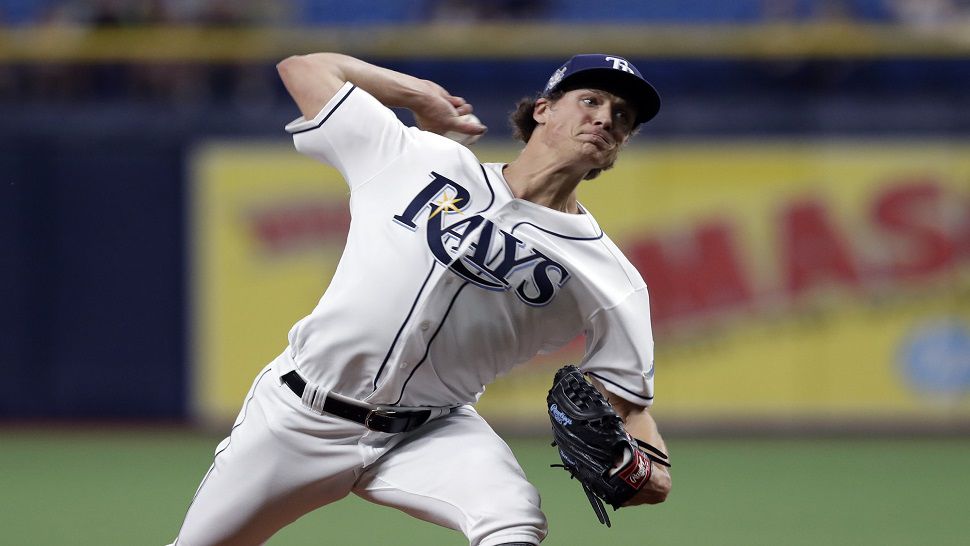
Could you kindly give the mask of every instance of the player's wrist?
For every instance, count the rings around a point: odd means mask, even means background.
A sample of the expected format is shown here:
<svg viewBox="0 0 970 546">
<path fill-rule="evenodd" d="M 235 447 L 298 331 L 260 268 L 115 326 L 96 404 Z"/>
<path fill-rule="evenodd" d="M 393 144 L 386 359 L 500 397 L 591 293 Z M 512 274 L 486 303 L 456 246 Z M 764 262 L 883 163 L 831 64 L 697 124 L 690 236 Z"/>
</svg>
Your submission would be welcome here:
<svg viewBox="0 0 970 546">
<path fill-rule="evenodd" d="M 386 87 L 389 92 L 384 103 L 389 106 L 405 108 L 418 115 L 430 110 L 433 106 L 438 95 L 434 83 L 401 73 L 393 73 L 398 77 L 394 77 L 394 85 Z"/>
</svg>

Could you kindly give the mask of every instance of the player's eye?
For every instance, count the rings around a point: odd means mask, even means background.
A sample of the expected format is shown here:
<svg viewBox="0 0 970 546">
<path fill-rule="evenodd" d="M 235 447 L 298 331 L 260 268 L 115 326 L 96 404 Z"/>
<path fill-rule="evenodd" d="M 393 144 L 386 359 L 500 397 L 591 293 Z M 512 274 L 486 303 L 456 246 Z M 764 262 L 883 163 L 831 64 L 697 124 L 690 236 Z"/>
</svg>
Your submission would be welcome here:
<svg viewBox="0 0 970 546">
<path fill-rule="evenodd" d="M 614 112 L 614 116 L 618 123 L 624 126 L 631 125 L 633 117 L 630 111 L 623 109 L 619 109 Z"/>
</svg>

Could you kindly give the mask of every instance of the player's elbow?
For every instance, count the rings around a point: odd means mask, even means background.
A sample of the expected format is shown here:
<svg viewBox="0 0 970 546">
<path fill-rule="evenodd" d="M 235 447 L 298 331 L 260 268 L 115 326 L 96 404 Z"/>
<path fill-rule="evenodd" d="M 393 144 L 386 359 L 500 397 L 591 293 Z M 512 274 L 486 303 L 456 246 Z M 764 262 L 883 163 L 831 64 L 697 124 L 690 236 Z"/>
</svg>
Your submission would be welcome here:
<svg viewBox="0 0 970 546">
<path fill-rule="evenodd" d="M 282 80 L 285 82 L 293 78 L 293 76 L 305 68 L 308 63 L 305 55 L 291 55 L 276 64 L 277 71 Z"/>
<path fill-rule="evenodd" d="M 306 55 L 295 55 L 285 58 L 276 65 L 280 77 L 285 87 L 306 119 L 312 119 L 337 92 L 347 80 L 343 72 L 342 63 L 345 57 L 336 54 L 324 53 L 314 53 Z"/>
<path fill-rule="evenodd" d="M 297 74 L 309 72 L 329 72 L 340 71 L 353 60 L 345 55 L 328 52 L 317 52 L 319 53 L 297 54 L 289 56 L 277 63 L 276 68 L 281 75 L 290 74 Z"/>
</svg>

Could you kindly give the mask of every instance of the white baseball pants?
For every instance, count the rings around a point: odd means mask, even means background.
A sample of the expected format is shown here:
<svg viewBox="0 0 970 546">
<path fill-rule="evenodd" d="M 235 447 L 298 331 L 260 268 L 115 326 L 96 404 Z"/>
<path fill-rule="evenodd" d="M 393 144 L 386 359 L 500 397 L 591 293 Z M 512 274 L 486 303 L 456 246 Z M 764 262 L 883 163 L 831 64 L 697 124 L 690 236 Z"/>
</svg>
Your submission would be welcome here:
<svg viewBox="0 0 970 546">
<path fill-rule="evenodd" d="M 528 481 L 507 445 L 470 406 L 461 407 L 408 433 L 392 434 L 371 431 L 356 423 L 311 412 L 280 379 L 273 362 L 257 376 L 228 438 L 219 443 L 213 463 L 198 489 L 182 525 L 176 546 L 244 545 L 264 543 L 281 528 L 313 510 L 340 499 L 351 492 L 371 502 L 394 507 L 423 520 L 463 532 L 472 546 L 491 546 L 512 542 L 539 543 L 546 535 L 546 520 L 540 509 L 539 493 Z"/>
</svg>

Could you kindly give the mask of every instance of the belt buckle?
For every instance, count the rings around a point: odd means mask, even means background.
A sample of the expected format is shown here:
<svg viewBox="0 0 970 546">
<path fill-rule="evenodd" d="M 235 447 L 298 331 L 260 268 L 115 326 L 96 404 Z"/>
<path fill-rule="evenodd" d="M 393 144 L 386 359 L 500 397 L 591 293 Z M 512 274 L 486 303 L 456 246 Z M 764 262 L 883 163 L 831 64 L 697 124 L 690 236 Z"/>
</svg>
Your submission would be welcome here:
<svg viewBox="0 0 970 546">
<path fill-rule="evenodd" d="M 364 420 L 364 426 L 371 430 L 387 433 L 397 433 L 406 430 L 407 420 L 398 420 L 400 412 L 388 409 L 381 408 L 377 408 L 368 412 Z"/>
</svg>

